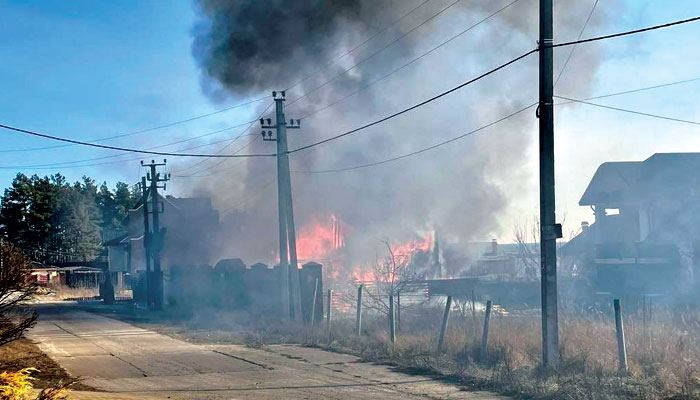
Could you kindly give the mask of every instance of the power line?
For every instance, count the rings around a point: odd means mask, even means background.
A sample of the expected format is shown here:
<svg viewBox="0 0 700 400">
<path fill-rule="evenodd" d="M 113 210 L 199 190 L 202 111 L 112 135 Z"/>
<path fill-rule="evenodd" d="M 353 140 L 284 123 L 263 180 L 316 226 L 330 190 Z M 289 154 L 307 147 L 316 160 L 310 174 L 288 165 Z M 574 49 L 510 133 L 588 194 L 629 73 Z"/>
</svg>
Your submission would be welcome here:
<svg viewBox="0 0 700 400">
<path fill-rule="evenodd" d="M 554 44 L 543 47 L 550 48 L 554 48 L 575 45 L 582 43 L 585 43 L 603 40 L 635 34 L 651 31 L 674 26 L 694 22 L 700 20 L 700 17 L 695 17 L 687 19 L 675 21 L 673 22 L 657 25 L 644 28 L 607 35 L 589 38 L 587 39 Z"/>
<path fill-rule="evenodd" d="M 290 154 L 304 150 L 341 138 L 386 121 L 413 110 L 447 95 L 464 87 L 494 73 L 538 51 L 537 49 L 533 49 L 509 61 L 459 85 L 412 106 L 377 120 L 346 132 L 298 148 L 287 152 Z"/>
<path fill-rule="evenodd" d="M 123 153 L 85 159 L 43 164 L 12 166 L 8 166 L 0 167 L 5 169 L 10 168 L 46 169 L 38 167 L 54 167 L 74 164 L 120 157 L 126 155 Z M 236 127 L 240 127 L 240 125 L 229 127 L 193 137 L 155 146 L 145 148 L 145 150 L 151 150 L 170 146 L 183 143 L 230 130 Z M 184 148 L 177 150 L 180 152 L 209 146 L 227 141 L 230 139 L 225 139 L 221 140 Z M 142 159 L 140 157 L 138 158 L 132 158 L 101 163 L 70 166 L 73 167 L 80 167 L 118 163 Z"/>
<path fill-rule="evenodd" d="M 207 117 L 257 102 L 265 99 L 271 96 L 265 96 L 212 112 L 181 120 L 149 128 L 102 138 L 90 141 L 87 143 L 98 143 L 104 141 L 116 139 L 135 135 L 149 132 L 189 122 Z M 75 145 L 76 144 L 67 144 L 61 145 L 40 147 L 16 149 L 10 149 L 0 150 L 0 153 L 36 151 L 67 147 Z M 247 124 L 247 122 L 241 125 Z"/>
<path fill-rule="evenodd" d="M 81 163 L 97 160 L 120 157 L 124 156 L 129 153 L 122 153 L 113 155 L 88 159 L 53 163 L 28 165 L 0 166 L 0 169 L 36 169 L 40 170 L 45 169 L 52 169 L 57 167 L 64 168 L 78 168 L 94 166 L 106 165 L 123 163 L 138 160 L 143 160 L 143 157 L 135 157 L 111 161 L 83 164 L 78 164 Z M 217 141 L 179 149 L 178 152 L 210 146 L 227 141 L 230 139 L 225 139 Z M 147 148 L 146 149 L 165 147 L 164 145 Z"/>
<path fill-rule="evenodd" d="M 207 171 L 217 167 L 222 164 L 226 160 L 222 160 L 215 164 L 195 172 L 188 175 L 181 175 L 182 172 L 193 168 L 204 163 L 208 159 L 203 159 L 183 169 L 175 172 L 178 174 L 177 177 L 189 177 L 199 173 Z M 257 119 L 251 122 L 246 129 L 239 137 L 235 138 L 228 144 L 217 151 L 217 154 L 220 154 L 233 144 L 241 136 L 250 130 L 259 119 L 264 117 L 267 112 L 275 102 L 271 102 L 260 114 Z M 251 145 L 255 139 L 255 137 L 244 146 L 235 151 L 233 154 L 236 154 Z"/>
<path fill-rule="evenodd" d="M 610 97 L 639 92 L 654 89 L 672 86 L 687 83 L 698 81 L 700 80 L 700 77 L 683 80 L 661 84 L 640 88 L 619 92 L 596 96 L 580 99 L 585 101 Z M 560 104 L 566 104 L 565 102 Z"/>
<path fill-rule="evenodd" d="M 655 118 L 696 125 L 700 125 L 700 122 L 692 121 L 670 117 L 654 114 L 632 110 L 609 106 L 571 98 L 562 96 L 555 96 L 554 97 L 567 100 L 571 102 L 575 102 L 592 106 L 628 113 L 650 117 Z"/>
<path fill-rule="evenodd" d="M 306 119 L 319 113 L 351 97 L 396 73 L 428 55 L 449 43 L 495 16 L 511 6 L 521 0 L 514 0 L 492 13 L 463 30 L 418 56 L 403 64 L 377 79 L 363 86 L 341 98 L 333 102 L 306 115 L 301 119 Z"/>
<path fill-rule="evenodd" d="M 611 97 L 678 85 L 688 83 L 700 81 L 700 77 L 676 81 L 639 88 L 578 99 L 578 101 L 585 101 Z M 90 161 L 123 156 L 123 154 L 117 154 L 108 156 L 58 163 L 30 165 L 8 166 L 0 167 L 0 169 L 51 169 L 48 167 L 56 167 L 72 163 L 77 163 Z M 142 157 L 107 162 L 68 166 L 62 168 L 74 168 L 112 164 L 132 161 L 142 159 Z M 230 140 L 226 139 L 218 141 L 200 145 L 183 148 L 178 151 L 182 151 L 209 146 Z M 213 174 L 201 175 L 192 175 L 211 169 L 217 165 L 195 172 L 191 175 L 173 175 L 183 178 L 211 176 Z M 191 138 L 157 146 L 146 148 L 148 150 L 164 147 L 194 139 L 195 138 Z M 256 139 L 253 139 L 233 153 L 234 154 L 248 147 Z M 575 102 L 572 100 L 566 100 L 555 105 L 565 105 Z M 204 135 L 200 135 L 200 137 L 226 130 L 233 128 L 233 126 L 219 131 L 215 131 Z M 248 136 L 253 136 L 253 134 L 248 134 Z"/>
<path fill-rule="evenodd" d="M 58 141 L 92 147 L 129 152 L 148 154 L 181 157 L 229 158 L 268 157 L 275 157 L 277 154 L 247 154 L 243 155 L 235 154 L 230 155 L 216 154 L 202 154 L 159 152 L 104 145 L 64 138 L 1 124 L 0 128 Z M 344 133 L 289 151 L 288 154 L 294 153 L 303 150 L 343 137 L 383 122 L 410 111 L 442 97 L 504 68 L 541 49 L 536 48 L 497 67 L 481 75 L 422 102 L 381 119 Z M 700 20 L 700 16 L 635 30 L 580 40 L 549 45 L 547 48 L 559 47 L 579 44 L 635 34 L 692 22 Z M 694 122 L 664 117 L 664 119 L 676 120 L 680 122 Z M 620 109 L 620 111 L 631 111 Z M 593 102 L 588 104 L 595 105 Z M 643 115 L 647 113 L 638 113 Z"/>
<path fill-rule="evenodd" d="M 370 41 L 379 35 L 391 28 L 395 25 L 400 22 L 411 14 L 416 10 L 421 7 L 427 3 L 432 0 L 425 0 L 413 8 L 396 20 L 384 28 L 376 32 L 365 40 L 339 56 L 333 59 L 328 63 L 323 66 L 311 74 L 297 81 L 293 84 L 285 89 L 287 91 L 312 77 L 317 75 L 328 67 L 332 65 L 341 59 L 350 54 Z"/>
<path fill-rule="evenodd" d="M 214 172 L 208 173 L 204 175 L 196 175 L 216 168 L 224 162 L 229 159 L 222 159 L 216 163 L 210 166 L 188 174 L 178 174 L 172 175 L 179 178 L 204 177 L 210 176 L 215 174 Z M 235 150 L 232 154 L 237 154 L 241 151 L 249 147 L 254 141 L 258 139 L 258 136 L 254 137 L 244 145 Z M 187 166 L 183 171 L 184 171 L 192 168 Z"/>
<path fill-rule="evenodd" d="M 91 147 L 137 153 L 179 157 L 199 157 L 222 158 L 236 158 L 259 157 L 275 157 L 275 154 L 256 154 L 234 155 L 210 154 L 175 153 L 169 152 L 158 152 L 121 147 L 105 145 L 94 143 L 75 140 L 42 133 L 14 127 L 0 123 L 0 128 L 44 138 L 69 143 Z"/>
<path fill-rule="evenodd" d="M 487 21 L 519 1 L 520 0 L 514 0 L 480 20 L 461 31 L 444 41 L 433 47 L 419 56 L 414 58 L 379 78 L 361 87 L 357 90 L 333 102 L 302 117 L 302 119 L 309 118 L 335 105 L 381 81 L 387 78 L 393 74 L 405 68 L 442 47 L 476 27 Z M 203 172 L 216 167 L 226 160 L 223 160 L 212 166 L 194 173 L 195 174 Z M 179 177 L 193 177 L 196 175 L 175 175 Z M 202 164 L 205 161 L 201 161 L 196 164 Z"/>
<path fill-rule="evenodd" d="M 247 193 L 240 201 L 229 207 L 225 209 L 220 211 L 221 214 L 227 214 L 233 210 L 245 204 L 249 201 L 263 193 L 263 191 L 276 182 L 277 178 L 275 177 L 267 181 L 258 187 L 254 193 Z"/>
<path fill-rule="evenodd" d="M 334 81 L 339 77 L 349 72 L 368 60 L 379 54 L 411 33 L 449 9 L 458 3 L 463 0 L 456 0 L 442 9 L 418 25 L 401 35 L 397 38 L 373 53 L 348 68 L 337 74 L 325 82 L 306 93 L 298 97 L 289 103 L 288 106 L 289 106 L 317 91 Z"/>
<path fill-rule="evenodd" d="M 553 87 L 556 87 L 561 77 L 568 64 L 571 59 L 576 48 L 576 45 L 574 45 L 569 53 L 567 58 L 564 63 L 555 81 L 554 82 Z M 594 4 L 576 40 L 580 40 L 594 12 L 599 0 L 595 0 Z"/>
<path fill-rule="evenodd" d="M 322 70 L 348 55 L 367 43 L 380 34 L 386 31 L 404 19 L 413 12 L 427 3 L 432 0 L 426 0 L 421 3 L 381 30 L 372 35 L 362 42 L 358 44 L 351 49 L 337 57 L 333 60 L 312 74 L 299 80 L 284 90 L 288 90 L 296 86 L 304 81 L 321 72 Z M 219 166 L 225 160 L 223 160 L 218 163 L 199 171 L 194 174 L 203 172 Z M 201 164 L 207 160 L 202 160 L 188 167 L 188 169 Z M 223 147 L 218 153 L 220 153 L 230 146 L 237 138 L 228 145 Z M 181 177 L 192 177 L 195 175 L 175 175 Z M 253 143 L 251 141 L 244 147 L 238 150 L 239 151 Z M 264 110 L 263 114 L 270 108 L 271 104 Z M 255 121 L 251 121 L 251 128 L 253 123 L 257 121 L 256 119 Z M 261 115 L 258 119 L 263 117 L 265 115 Z"/>
<path fill-rule="evenodd" d="M 406 158 L 429 151 L 464 138 L 480 131 L 495 125 L 501 122 L 525 111 L 537 105 L 537 101 L 529 105 L 490 123 L 470 131 L 458 136 L 418 150 L 398 156 L 383 160 L 364 164 L 341 168 L 309 171 L 297 170 L 291 172 L 306 174 L 322 174 L 340 172 L 366 168 L 392 162 Z"/>
<path fill-rule="evenodd" d="M 544 46 L 531 50 L 505 63 L 478 76 L 455 87 L 430 98 L 410 107 L 375 121 L 354 129 L 293 150 L 288 151 L 289 154 L 308 149 L 351 134 L 386 121 L 429 103 L 466 86 L 498 71 L 538 51 L 542 48 L 551 48 L 576 45 L 580 43 L 585 43 L 619 37 L 650 31 L 687 23 L 700 20 L 700 16 L 687 19 L 619 33 L 601 36 L 585 39 Z"/>
</svg>

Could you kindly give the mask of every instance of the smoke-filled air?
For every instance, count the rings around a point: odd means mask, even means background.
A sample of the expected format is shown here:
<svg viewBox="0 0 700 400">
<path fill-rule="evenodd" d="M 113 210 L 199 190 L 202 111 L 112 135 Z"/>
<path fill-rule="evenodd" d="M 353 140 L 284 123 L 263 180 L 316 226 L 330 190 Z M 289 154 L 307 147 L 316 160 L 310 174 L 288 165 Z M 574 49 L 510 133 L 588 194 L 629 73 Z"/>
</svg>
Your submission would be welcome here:
<svg viewBox="0 0 700 400">
<path fill-rule="evenodd" d="M 424 1 L 202 1 L 195 3 L 200 18 L 193 30 L 192 53 L 201 69 L 201 86 L 214 102 L 267 95 L 270 88 L 287 91 L 286 116 L 302 119 L 302 129 L 289 132 L 290 150 L 351 129 L 396 112 L 468 80 L 537 46 L 537 8 L 528 0 L 518 2 Z M 362 264 L 375 260 L 379 242 L 385 239 L 401 243 L 424 240 L 436 231 L 448 242 L 482 241 L 512 231 L 512 220 L 503 219 L 515 197 L 532 196 L 538 186 L 532 184 L 535 171 L 525 168 L 528 148 L 536 145 L 537 133 L 534 107 L 496 125 L 474 133 L 453 144 L 371 168 L 334 171 L 400 156 L 482 127 L 534 103 L 537 98 L 537 55 L 521 60 L 517 73 L 502 71 L 407 114 L 349 136 L 290 156 L 295 213 L 300 239 L 300 259 L 328 259 L 333 246 L 303 248 L 305 236 L 332 229 L 337 218 L 343 240 L 343 263 Z M 226 172 L 204 176 L 193 192 L 212 196 L 226 228 L 217 257 L 241 257 L 248 262 L 274 262 L 277 257 L 276 231 L 277 225 L 275 159 L 224 160 Z M 576 49 L 576 62 L 569 64 L 556 89 L 586 95 L 602 56 L 599 46 Z M 555 29 L 558 38 L 576 39 L 581 27 L 580 15 L 587 13 L 590 5 L 571 0 L 556 8 Z M 224 151 L 246 153 L 274 153 L 274 143 L 261 141 L 257 123 Z M 609 11 L 597 13 L 586 28 L 592 33 L 605 27 Z M 275 117 L 271 98 L 258 104 L 258 116 Z M 561 68 L 569 49 L 557 53 L 555 69 Z M 486 17 L 503 7 L 507 8 L 481 24 Z M 612 2 L 606 10 L 616 10 L 617 2 Z M 464 34 L 438 46 L 466 29 Z"/>
</svg>

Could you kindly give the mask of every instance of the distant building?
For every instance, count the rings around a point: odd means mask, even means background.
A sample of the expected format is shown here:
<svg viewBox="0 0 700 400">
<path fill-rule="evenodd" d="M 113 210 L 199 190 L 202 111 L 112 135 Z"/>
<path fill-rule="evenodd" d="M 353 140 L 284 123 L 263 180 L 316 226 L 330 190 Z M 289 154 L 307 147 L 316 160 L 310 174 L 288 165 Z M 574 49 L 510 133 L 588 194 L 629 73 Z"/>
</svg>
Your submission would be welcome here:
<svg viewBox="0 0 700 400">
<path fill-rule="evenodd" d="M 219 236 L 219 212 L 212 208 L 211 198 L 178 198 L 170 196 L 159 196 L 162 204 L 159 217 L 160 226 L 165 229 L 164 245 L 161 254 L 161 264 L 164 271 L 172 264 L 187 265 L 198 265 L 211 264 L 211 246 L 217 243 Z M 119 271 L 135 274 L 146 269 L 144 242 L 144 215 L 143 206 L 139 204 L 137 208 L 129 210 L 128 215 L 127 232 L 116 236 L 104 244 L 108 247 L 109 269 L 114 272 Z M 153 229 L 152 214 L 148 214 L 151 231 Z"/>
<path fill-rule="evenodd" d="M 585 223 L 580 234 L 563 247 L 563 252 L 578 253 L 594 271 L 594 275 L 598 289 L 608 292 L 660 293 L 670 291 L 682 280 L 688 281 L 697 272 L 700 252 L 700 168 L 700 153 L 658 153 L 643 161 L 635 162 L 606 162 L 599 167 L 579 202 L 580 206 L 588 206 L 594 210 L 595 222 L 589 226 Z"/>
</svg>

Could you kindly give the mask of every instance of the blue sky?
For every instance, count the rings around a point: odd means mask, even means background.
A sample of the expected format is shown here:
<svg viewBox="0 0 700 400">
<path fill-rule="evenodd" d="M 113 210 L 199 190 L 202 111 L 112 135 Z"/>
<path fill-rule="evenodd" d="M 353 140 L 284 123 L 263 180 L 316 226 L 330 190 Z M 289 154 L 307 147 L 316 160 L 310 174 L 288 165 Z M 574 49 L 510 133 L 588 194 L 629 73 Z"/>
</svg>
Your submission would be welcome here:
<svg viewBox="0 0 700 400">
<path fill-rule="evenodd" d="M 191 3 L 180 1 L 126 1 L 112 2 L 71 0 L 64 2 L 42 1 L 1 1 L 0 6 L 3 12 L 0 34 L 4 39 L 0 45 L 1 62 L 0 71 L 3 93 L 0 99 L 0 119 L 6 124 L 82 140 L 92 140 L 159 125 L 220 109 L 236 100 L 231 98 L 227 104 L 213 104 L 202 95 L 199 84 L 199 71 L 190 54 L 190 32 L 195 16 Z M 229 112 L 211 118 L 105 143 L 130 147 L 145 147 L 178 140 L 235 124 L 242 116 Z M 2 153 L 2 166 L 45 164 L 117 154 L 110 151 L 69 146 L 64 148 L 32 152 Z M 61 168 L 60 172 L 73 181 L 86 174 L 111 183 L 121 180 L 133 183 L 138 177 L 138 160 L 127 163 L 79 168 Z M 57 143 L 4 131 L 0 137 L 0 150 L 52 146 Z M 0 186 L 6 186 L 18 170 L 14 168 L 0 171 Z M 23 169 L 27 173 L 49 174 L 59 169 Z M 163 149 L 174 151 L 188 144 Z M 212 135 L 211 140 L 224 139 L 222 135 Z M 132 154 L 123 158 L 134 158 L 139 156 Z"/>
<path fill-rule="evenodd" d="M 213 111 L 244 100 L 233 98 L 217 104 L 203 96 L 199 83 L 200 73 L 191 55 L 191 30 L 196 17 L 192 4 L 186 1 L 14 1 L 0 0 L 1 17 L 0 66 L 0 123 L 82 140 L 90 140 L 151 127 Z M 577 201 L 599 164 L 609 160 L 641 160 L 658 151 L 700 151 L 700 127 L 630 115 L 580 105 L 557 108 L 557 174 L 558 212 L 574 229 L 582 219 L 591 219 L 590 212 L 577 206 Z M 589 46 L 605 46 L 604 61 L 595 76 L 592 96 L 679 80 L 700 77 L 700 56 L 697 40 L 700 35 L 700 22 L 689 25 Z M 1 152 L 15 149 L 53 146 L 57 143 L 2 130 L 0 134 L 0 168 L 0 187 L 7 186 L 18 170 L 12 166 L 46 164 L 111 155 L 115 152 L 73 146 L 30 152 Z M 691 120 L 700 121 L 697 93 L 700 89 L 699 82 L 600 100 L 600 103 Z M 626 0 L 606 32 L 585 31 L 584 37 L 636 28 L 700 15 L 700 2 L 693 0 Z M 255 109 L 253 105 L 174 127 L 112 141 L 106 143 L 131 147 L 146 147 L 186 138 L 246 121 Z M 86 174 L 112 185 L 118 180 L 135 183 L 140 176 L 138 160 L 128 162 L 79 168 L 21 169 L 25 173 L 48 174 L 59 171 L 73 181 Z M 537 196 L 527 195 L 515 200 L 506 218 L 537 214 Z M 530 185 L 536 189 L 536 146 L 530 146 L 529 161 L 533 171 Z M 236 131 L 210 136 L 207 140 L 215 141 L 231 137 Z M 183 193 L 181 182 L 172 181 L 172 193 Z M 606 12 L 608 0 L 600 0 L 596 12 Z M 216 145 L 195 150 L 199 152 L 214 152 L 220 147 Z M 185 144 L 164 149 L 176 152 Z M 511 233 L 505 232 L 498 236 L 508 239 Z M 576 63 L 579 48 L 570 63 Z M 566 73 L 562 79 L 576 79 Z M 559 93 L 574 96 L 587 94 Z"/>
</svg>

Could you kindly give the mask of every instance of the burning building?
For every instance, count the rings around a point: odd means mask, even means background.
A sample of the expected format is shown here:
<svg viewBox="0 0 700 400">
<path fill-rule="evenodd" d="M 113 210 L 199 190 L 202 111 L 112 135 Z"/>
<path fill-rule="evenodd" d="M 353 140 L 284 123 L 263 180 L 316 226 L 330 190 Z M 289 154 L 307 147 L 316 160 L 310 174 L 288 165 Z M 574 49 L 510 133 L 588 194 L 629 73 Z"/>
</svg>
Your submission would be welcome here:
<svg viewBox="0 0 700 400">
<path fill-rule="evenodd" d="M 656 153 L 644 161 L 624 162 L 606 162 L 599 167 L 578 204 L 593 208 L 596 221 L 588 227 L 585 223 L 581 233 L 565 246 L 564 251 L 578 252 L 592 275 L 598 290 L 614 293 L 638 293 L 649 294 L 670 292 L 682 281 L 689 282 L 697 272 L 700 259 L 700 176 L 696 173 L 700 167 L 700 153 Z"/>
</svg>

